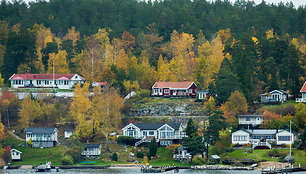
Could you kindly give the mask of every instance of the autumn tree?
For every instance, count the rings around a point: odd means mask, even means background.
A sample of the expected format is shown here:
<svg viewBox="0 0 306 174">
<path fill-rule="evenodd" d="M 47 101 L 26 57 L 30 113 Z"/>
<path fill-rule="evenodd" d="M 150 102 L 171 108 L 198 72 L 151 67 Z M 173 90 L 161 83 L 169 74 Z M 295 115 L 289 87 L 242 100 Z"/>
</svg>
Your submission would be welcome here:
<svg viewBox="0 0 306 174">
<path fill-rule="evenodd" d="M 31 125 L 35 119 L 39 117 L 41 113 L 41 109 L 39 104 L 37 101 L 30 99 L 32 98 L 28 95 L 22 100 L 21 104 L 20 109 L 18 113 L 19 113 L 20 120 L 19 120 L 21 127 L 21 128 L 25 129 Z"/>
<path fill-rule="evenodd" d="M 279 129 L 282 124 L 281 123 L 281 117 L 282 119 L 281 115 L 271 112 L 267 110 L 266 109 L 262 115 L 263 121 L 262 127 L 268 129 Z"/>
<path fill-rule="evenodd" d="M 104 87 L 103 92 L 101 92 L 101 90 L 97 88 L 94 89 L 94 94 L 92 99 L 93 107 L 93 119 L 98 121 L 101 125 L 100 129 L 105 136 L 106 138 L 107 146 L 107 150 L 109 150 L 108 139 L 109 133 L 118 129 L 118 125 L 120 124 L 121 120 L 121 113 L 120 111 L 123 107 L 123 99 L 118 95 L 116 90 L 113 88 L 108 87 Z"/>
<path fill-rule="evenodd" d="M 54 72 L 57 74 L 69 74 L 70 72 L 69 67 L 68 69 L 67 56 L 67 52 L 64 50 L 60 50 L 57 54 L 51 53 L 49 54 L 48 67 L 48 73 L 53 73 L 53 66 L 54 68 Z"/>
<path fill-rule="evenodd" d="M 247 112 L 248 108 L 247 102 L 245 97 L 244 97 L 242 93 L 237 90 L 234 92 L 233 92 L 226 102 L 223 104 L 222 104 L 220 109 L 224 112 L 224 116 L 226 121 L 230 126 L 234 126 L 238 124 L 237 116 L 241 114 L 243 114 Z"/>
<path fill-rule="evenodd" d="M 1 121 L 1 112 L 0 114 L 0 142 L 6 138 L 5 129 L 5 128 L 2 122 Z M 1 149 L 1 145 L 0 147 Z"/>
</svg>

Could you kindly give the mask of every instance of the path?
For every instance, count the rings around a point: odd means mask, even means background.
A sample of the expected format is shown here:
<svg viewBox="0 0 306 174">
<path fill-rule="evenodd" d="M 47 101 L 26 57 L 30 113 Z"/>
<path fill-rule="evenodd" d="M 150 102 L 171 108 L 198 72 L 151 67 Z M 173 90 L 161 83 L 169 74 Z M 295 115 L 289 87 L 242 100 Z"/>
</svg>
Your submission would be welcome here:
<svg viewBox="0 0 306 174">
<path fill-rule="evenodd" d="M 13 136 L 17 139 L 23 141 L 25 141 L 25 139 L 23 139 L 17 135 L 13 133 L 15 132 L 11 131 L 8 131 L 9 134 Z"/>
</svg>

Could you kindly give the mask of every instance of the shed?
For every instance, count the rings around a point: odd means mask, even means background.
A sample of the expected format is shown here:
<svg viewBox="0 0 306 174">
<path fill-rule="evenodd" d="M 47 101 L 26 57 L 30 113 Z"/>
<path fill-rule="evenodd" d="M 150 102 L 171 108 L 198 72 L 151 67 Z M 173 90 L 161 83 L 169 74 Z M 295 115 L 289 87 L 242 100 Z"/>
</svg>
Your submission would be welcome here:
<svg viewBox="0 0 306 174">
<path fill-rule="evenodd" d="M 220 162 L 220 157 L 217 155 L 211 155 L 208 160 L 209 160 L 209 163 L 215 164 L 219 164 Z"/>
<path fill-rule="evenodd" d="M 12 150 L 11 148 L 11 158 L 13 161 L 17 161 L 21 160 L 21 156 L 22 152 L 18 150 L 13 148 Z"/>
<path fill-rule="evenodd" d="M 65 139 L 67 139 L 73 134 L 74 130 L 72 129 L 64 129 L 64 135 Z"/>
</svg>

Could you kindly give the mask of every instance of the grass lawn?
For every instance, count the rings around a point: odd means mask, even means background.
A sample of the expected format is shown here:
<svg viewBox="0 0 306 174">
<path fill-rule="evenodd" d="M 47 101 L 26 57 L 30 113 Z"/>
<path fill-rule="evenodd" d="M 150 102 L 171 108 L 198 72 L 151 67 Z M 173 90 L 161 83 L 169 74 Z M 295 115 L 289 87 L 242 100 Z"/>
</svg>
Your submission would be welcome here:
<svg viewBox="0 0 306 174">
<path fill-rule="evenodd" d="M 233 152 L 226 154 L 223 155 L 223 157 L 227 156 L 227 157 L 235 159 L 252 159 L 256 161 L 264 160 L 271 161 L 279 161 L 279 159 L 277 158 L 269 158 L 268 156 L 268 152 L 272 150 L 267 149 L 269 150 L 253 150 L 253 153 L 243 153 L 243 151 L 241 150 L 236 150 Z M 301 164 L 302 166 L 306 166 L 306 151 L 293 149 L 292 152 L 293 152 L 293 156 L 295 159 L 295 165 Z M 278 151 L 282 153 L 287 153 L 289 156 L 289 149 L 278 149 Z"/>
<path fill-rule="evenodd" d="M 157 166 L 164 166 L 168 165 L 181 166 L 191 166 L 191 164 L 180 163 L 180 162 L 174 160 L 173 157 L 174 152 L 169 150 L 170 149 L 162 148 L 158 148 L 157 155 L 161 156 L 160 157 L 160 158 L 150 160 L 149 163 L 150 165 Z"/>
</svg>

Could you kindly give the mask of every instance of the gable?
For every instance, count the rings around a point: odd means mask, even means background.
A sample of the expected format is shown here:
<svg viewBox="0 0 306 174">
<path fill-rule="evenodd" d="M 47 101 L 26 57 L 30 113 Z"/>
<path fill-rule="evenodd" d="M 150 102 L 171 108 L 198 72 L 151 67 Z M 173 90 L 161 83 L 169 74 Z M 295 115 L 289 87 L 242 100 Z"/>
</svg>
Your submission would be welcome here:
<svg viewBox="0 0 306 174">
<path fill-rule="evenodd" d="M 243 130 L 239 130 L 237 131 L 231 134 L 234 135 L 249 135 L 249 133 Z"/>
<path fill-rule="evenodd" d="M 128 128 L 132 127 L 139 131 L 141 129 L 132 123 L 131 123 L 129 124 L 123 128 L 122 129 L 123 131 L 128 129 Z"/>
<path fill-rule="evenodd" d="M 167 124 L 164 125 L 157 129 L 160 130 L 161 130 L 166 127 L 172 130 L 173 132 L 174 130 L 174 128 L 173 128 Z"/>
<path fill-rule="evenodd" d="M 306 81 L 305 81 L 300 91 L 301 93 L 306 92 Z"/>
</svg>

